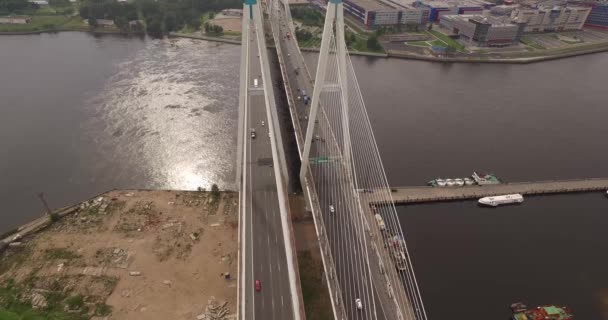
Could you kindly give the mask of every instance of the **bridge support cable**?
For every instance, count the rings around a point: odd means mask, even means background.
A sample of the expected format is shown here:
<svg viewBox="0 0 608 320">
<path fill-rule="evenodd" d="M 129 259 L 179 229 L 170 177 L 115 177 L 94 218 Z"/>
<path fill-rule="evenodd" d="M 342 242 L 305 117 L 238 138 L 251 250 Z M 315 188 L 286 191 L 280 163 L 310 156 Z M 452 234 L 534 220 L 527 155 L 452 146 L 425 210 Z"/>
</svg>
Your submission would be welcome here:
<svg viewBox="0 0 608 320">
<path fill-rule="evenodd" d="M 415 319 L 427 319 L 419 289 L 412 266 L 410 257 L 400 223 L 397 217 L 396 209 L 391 197 L 391 193 L 368 115 L 363 100 L 354 69 L 349 56 L 348 60 L 349 72 L 348 78 L 351 91 L 351 125 L 358 129 L 352 138 L 358 143 L 353 146 L 353 154 L 356 159 L 354 163 L 359 178 L 357 184 L 358 189 L 374 190 L 374 193 L 365 193 L 365 198 L 371 201 L 365 202 L 365 207 L 372 203 L 377 203 L 376 211 L 386 220 L 387 231 L 393 238 L 392 254 L 401 255 L 400 250 L 404 253 L 405 257 L 391 257 L 399 262 L 404 270 L 398 274 L 405 286 L 405 290 L 413 308 Z M 384 263 L 391 263 L 389 260 Z"/>
<path fill-rule="evenodd" d="M 367 215 L 366 219 L 370 225 L 376 232 L 369 233 L 374 235 L 373 240 L 374 245 L 372 246 L 384 271 L 387 288 L 390 292 L 389 296 L 393 299 L 397 310 L 397 317 L 404 319 L 417 319 L 414 315 L 414 308 L 409 306 L 412 294 L 408 292 L 411 287 L 402 285 L 398 272 L 393 265 L 397 265 L 397 268 L 402 269 L 401 263 L 397 260 L 395 256 L 399 251 L 393 247 L 393 237 L 398 233 L 394 230 L 391 219 L 386 219 L 387 228 L 380 231 L 373 216 L 373 213 L 365 199 L 370 198 L 365 193 L 361 193 L 361 210 Z M 353 103 L 351 106 L 351 121 L 353 140 L 357 141 L 357 145 L 353 145 L 353 151 L 354 175 L 356 178 L 357 189 L 361 191 L 372 190 L 370 184 L 376 176 L 380 176 L 375 170 L 369 170 L 373 167 L 375 159 L 370 160 L 370 154 L 366 148 L 366 140 L 360 140 L 362 135 L 368 134 L 368 132 L 362 134 L 363 128 L 359 124 L 360 107 Z M 380 192 L 387 189 L 376 189 Z M 383 206 L 375 210 L 383 210 Z"/>
<path fill-rule="evenodd" d="M 359 203 L 356 197 L 353 179 L 350 175 L 350 150 L 347 118 L 348 114 L 344 109 L 346 97 L 341 90 L 336 90 L 334 84 L 344 88 L 346 84 L 340 80 L 346 73 L 345 44 L 342 48 L 342 59 L 337 44 L 343 38 L 336 39 L 335 34 L 337 14 L 327 16 L 324 34 L 325 47 L 322 43 L 322 55 L 320 55 L 307 131 L 308 150 L 305 143 L 304 155 L 308 153 L 313 160 L 305 158 L 318 186 L 317 190 L 320 201 L 326 205 L 321 209 L 328 217 L 327 228 L 332 244 L 332 251 L 336 253 L 335 263 L 344 301 L 351 306 L 345 310 L 349 319 L 377 319 L 377 313 L 375 304 L 374 289 L 370 270 L 365 231 Z M 356 299 L 361 299 L 365 306 L 363 311 L 357 311 L 353 306 Z M 335 13 L 342 9 L 340 3 L 330 8 Z M 311 151 L 314 134 L 315 148 Z M 328 209 L 331 205 L 333 210 Z"/>
<path fill-rule="evenodd" d="M 365 281 L 370 289 L 377 288 L 377 276 L 372 281 L 370 263 L 370 254 L 378 257 L 376 269 L 385 276 L 387 291 L 397 306 L 397 315 L 387 319 L 426 319 L 425 313 L 408 252 L 403 236 L 394 206 L 390 200 L 376 210 L 385 218 L 389 237 L 375 236 L 369 230 L 378 228 L 370 212 L 370 202 L 381 203 L 382 199 L 390 199 L 390 191 L 356 78 L 349 55 L 344 55 L 345 62 L 336 62 L 336 57 L 331 58 L 331 54 L 341 50 L 337 47 L 334 32 L 343 31 L 343 24 L 329 33 L 334 39 L 326 43 L 328 19 L 326 15 L 319 62 L 313 90 L 313 100 L 305 133 L 306 137 L 301 155 L 303 163 L 301 175 L 305 184 L 311 187 L 309 191 L 316 192 L 319 199 L 313 207 L 319 206 L 322 211 L 318 220 L 325 220 L 322 226 L 326 231 L 317 229 L 317 234 L 326 236 L 331 244 L 336 276 L 343 291 L 343 304 L 351 304 L 353 294 L 362 294 L 358 290 Z M 334 23 L 340 19 L 338 9 L 339 1 L 331 1 L 326 14 L 334 16 Z M 406 259 L 399 263 L 401 271 L 397 272 L 393 266 L 396 262 L 393 255 L 401 250 L 405 251 Z M 327 203 L 336 203 L 340 200 L 340 208 L 336 207 L 334 216 L 328 213 Z M 353 270 L 362 270 L 369 275 L 369 279 L 353 277 Z M 359 194 L 355 189 L 366 188 L 379 191 L 373 194 Z M 324 52 L 335 62 L 325 61 L 325 68 L 320 68 Z M 321 146 L 314 133 L 327 139 L 326 146 Z M 362 230 L 369 231 L 371 252 L 367 252 L 367 237 Z M 286 15 L 290 21 L 289 4 L 283 3 Z M 400 250 L 394 249 L 392 240 L 398 240 Z M 311 163 L 312 158 L 319 162 L 320 158 L 331 163 Z M 364 318 L 372 318 L 376 315 L 359 313 Z M 295 35 L 292 24 L 288 23 L 291 33 Z M 326 77 L 320 77 L 319 72 L 327 72 Z M 340 228 L 344 229 L 341 234 L 333 231 Z M 338 65 L 347 66 L 338 72 Z M 346 311 L 349 319 L 353 309 Z M 319 79 L 326 79 L 324 84 L 319 84 Z M 343 33 L 337 37 L 344 42 Z M 302 59 L 301 54 L 293 59 Z M 308 69 L 304 67 L 302 71 L 308 73 Z M 349 141 L 357 141 L 353 146 Z M 359 141 L 360 136 L 365 136 L 363 140 Z M 351 246 L 354 254 L 348 251 Z M 385 250 L 384 244 L 390 244 Z M 367 267 L 361 264 L 365 260 Z"/>
</svg>

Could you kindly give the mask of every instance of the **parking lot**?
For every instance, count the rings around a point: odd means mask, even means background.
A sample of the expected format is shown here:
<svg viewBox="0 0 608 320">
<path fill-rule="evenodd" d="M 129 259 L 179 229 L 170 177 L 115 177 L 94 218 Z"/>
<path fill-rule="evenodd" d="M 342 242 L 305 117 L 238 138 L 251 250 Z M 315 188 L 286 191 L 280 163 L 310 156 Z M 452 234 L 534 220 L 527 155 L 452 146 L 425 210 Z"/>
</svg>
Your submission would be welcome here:
<svg viewBox="0 0 608 320">
<path fill-rule="evenodd" d="M 589 44 L 608 41 L 608 31 L 589 29 L 585 29 L 578 31 L 574 31 L 554 33 L 548 33 L 528 34 L 524 35 L 524 41 L 534 43 L 546 49 L 553 49 L 564 48 L 575 45 L 582 44 Z"/>
</svg>

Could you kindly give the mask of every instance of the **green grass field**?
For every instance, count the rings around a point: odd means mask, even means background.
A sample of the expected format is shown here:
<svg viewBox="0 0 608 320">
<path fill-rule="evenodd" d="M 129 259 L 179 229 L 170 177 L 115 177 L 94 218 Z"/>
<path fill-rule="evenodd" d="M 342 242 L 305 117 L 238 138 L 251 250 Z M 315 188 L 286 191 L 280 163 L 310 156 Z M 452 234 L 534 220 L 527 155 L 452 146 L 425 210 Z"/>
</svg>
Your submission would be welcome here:
<svg viewBox="0 0 608 320">
<path fill-rule="evenodd" d="M 78 29 L 86 29 L 86 26 L 79 17 L 55 16 L 33 16 L 31 23 L 22 25 L 18 24 L 0 24 L 0 32 L 26 32 L 57 29 L 63 28 Z"/>
<path fill-rule="evenodd" d="M 465 51 L 465 46 L 462 44 L 442 33 L 434 30 L 428 31 L 428 32 L 435 37 L 440 40 L 448 46 L 460 51 Z"/>
</svg>

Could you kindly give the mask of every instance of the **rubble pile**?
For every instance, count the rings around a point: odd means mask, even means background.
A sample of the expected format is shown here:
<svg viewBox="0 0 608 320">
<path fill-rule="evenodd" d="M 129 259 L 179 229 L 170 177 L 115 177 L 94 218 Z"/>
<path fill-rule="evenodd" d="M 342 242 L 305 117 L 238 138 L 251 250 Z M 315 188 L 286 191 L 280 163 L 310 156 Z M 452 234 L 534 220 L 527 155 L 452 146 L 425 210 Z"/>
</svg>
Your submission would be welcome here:
<svg viewBox="0 0 608 320">
<path fill-rule="evenodd" d="M 215 300 L 215 296 L 208 300 L 208 305 L 207 305 L 203 314 L 197 316 L 196 320 L 226 320 L 229 315 L 229 309 L 226 301 L 219 303 Z"/>
</svg>

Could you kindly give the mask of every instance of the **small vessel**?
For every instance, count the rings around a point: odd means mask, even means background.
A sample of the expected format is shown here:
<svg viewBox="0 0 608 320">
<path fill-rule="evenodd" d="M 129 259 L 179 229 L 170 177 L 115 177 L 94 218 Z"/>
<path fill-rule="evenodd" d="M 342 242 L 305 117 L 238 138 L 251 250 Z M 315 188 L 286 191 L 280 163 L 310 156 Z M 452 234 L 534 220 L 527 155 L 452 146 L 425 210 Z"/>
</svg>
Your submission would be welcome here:
<svg viewBox="0 0 608 320">
<path fill-rule="evenodd" d="M 561 307 L 553 305 L 546 305 L 537 307 L 532 309 L 528 309 L 523 303 L 520 302 L 511 304 L 511 308 L 513 312 L 512 320 L 572 320 L 573 316 L 567 307 Z"/>
<path fill-rule="evenodd" d="M 515 302 L 510 305 L 510 307 L 513 313 L 523 312 L 527 310 L 527 306 L 521 302 Z"/>
<path fill-rule="evenodd" d="M 473 178 L 478 185 L 485 185 L 498 184 L 502 183 L 500 179 L 496 176 L 492 174 L 487 174 L 483 173 L 479 174 L 477 172 L 473 172 L 472 178 Z"/>
<path fill-rule="evenodd" d="M 428 182 L 428 185 L 434 187 L 460 187 L 477 185 L 481 186 L 486 185 L 499 184 L 503 182 L 496 176 L 492 174 L 478 174 L 477 172 L 473 172 L 473 173 L 470 177 L 450 179 L 444 179 L 440 178 L 434 179 Z"/>
<path fill-rule="evenodd" d="M 519 203 L 521 203 L 525 200 L 521 194 L 511 194 L 507 195 L 503 195 L 487 197 L 482 198 L 477 201 L 481 204 L 495 207 L 499 205 Z"/>
</svg>

